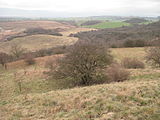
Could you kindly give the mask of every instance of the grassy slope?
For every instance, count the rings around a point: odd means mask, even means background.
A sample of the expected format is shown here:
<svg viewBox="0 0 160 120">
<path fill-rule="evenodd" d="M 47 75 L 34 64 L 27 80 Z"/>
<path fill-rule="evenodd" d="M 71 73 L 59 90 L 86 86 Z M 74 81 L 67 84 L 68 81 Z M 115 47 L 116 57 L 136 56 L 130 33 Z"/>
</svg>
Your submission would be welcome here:
<svg viewBox="0 0 160 120">
<path fill-rule="evenodd" d="M 0 89 L 3 97 L 5 97 L 15 91 L 8 100 L 4 99 L 0 100 L 0 118 L 5 119 L 17 120 L 20 119 L 24 120 L 28 119 L 35 120 L 41 119 L 56 120 L 91 120 L 89 119 L 106 120 L 108 117 L 112 120 L 145 120 L 158 120 L 160 115 L 160 69 L 152 69 L 148 67 L 144 69 L 130 70 L 132 73 L 130 80 L 125 82 L 119 83 L 115 83 L 100 85 L 93 86 L 89 87 L 77 88 L 65 90 L 61 90 L 46 92 L 51 90 L 48 86 L 44 78 L 46 77 L 41 72 L 46 69 L 37 64 L 36 66 L 26 67 L 25 69 L 29 75 L 24 76 L 24 80 L 23 87 L 31 94 L 27 94 L 18 95 L 18 93 L 14 87 L 14 83 L 13 82 L 14 78 L 13 73 L 18 72 L 23 73 L 24 69 L 17 69 L 6 71 L 1 72 L 0 76 L 0 80 L 1 84 L 0 88 L 4 88 L 5 89 Z M 132 57 L 137 57 L 142 60 L 144 59 L 144 48 L 117 48 L 111 50 L 113 55 L 119 60 L 129 55 Z"/>
<path fill-rule="evenodd" d="M 85 27 L 94 28 L 100 29 L 109 28 L 115 28 L 125 26 L 129 26 L 130 24 L 123 22 L 104 22 L 94 25 L 87 26 Z"/>
<path fill-rule="evenodd" d="M 4 101 L 1 109 L 2 114 L 2 118 L 20 119 L 18 118 L 26 119 L 32 119 L 38 120 L 36 119 L 63 120 L 88 120 L 92 119 L 103 120 L 108 118 L 118 120 L 121 118 L 125 120 L 140 120 L 138 119 L 158 120 L 160 114 L 159 111 L 160 107 L 159 103 L 160 95 L 160 86 L 159 79 L 155 80 L 141 81 L 138 80 L 136 81 L 132 81 L 121 83 L 116 83 L 105 85 L 101 85 L 89 87 L 71 89 L 71 90 L 54 91 L 46 93 L 40 94 L 30 94 L 26 96 L 23 95 L 15 98 L 5 103 Z"/>
</svg>

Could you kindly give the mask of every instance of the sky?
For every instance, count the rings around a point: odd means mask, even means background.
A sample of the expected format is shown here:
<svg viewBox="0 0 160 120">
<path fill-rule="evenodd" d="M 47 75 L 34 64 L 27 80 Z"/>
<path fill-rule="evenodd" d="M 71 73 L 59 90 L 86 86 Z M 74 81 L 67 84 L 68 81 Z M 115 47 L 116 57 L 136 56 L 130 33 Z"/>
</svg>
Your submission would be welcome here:
<svg viewBox="0 0 160 120">
<path fill-rule="evenodd" d="M 160 0 L 0 0 L 0 8 L 10 8 L 34 11 L 38 10 L 39 11 L 45 11 L 51 13 L 63 13 L 61 14 L 62 18 L 64 16 L 90 16 L 107 15 L 120 16 L 160 16 Z M 1 10 L 0 14 L 4 14 L 3 13 L 7 14 L 7 9 L 6 9 L 2 11 Z"/>
</svg>

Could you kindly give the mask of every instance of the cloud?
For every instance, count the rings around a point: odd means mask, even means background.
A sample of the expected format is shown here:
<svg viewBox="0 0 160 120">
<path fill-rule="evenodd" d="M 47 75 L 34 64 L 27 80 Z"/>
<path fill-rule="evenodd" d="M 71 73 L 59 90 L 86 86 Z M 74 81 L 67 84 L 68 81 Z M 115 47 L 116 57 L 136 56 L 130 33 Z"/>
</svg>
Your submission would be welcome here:
<svg viewBox="0 0 160 120">
<path fill-rule="evenodd" d="M 159 10 L 160 12 L 160 0 L 1 0 L 0 3 L 0 7 L 15 8 L 29 10 L 44 10 L 56 12 L 76 13 L 82 14 L 82 15 L 86 13 L 104 14 L 117 15 L 136 15 L 134 14 L 141 15 L 154 15 L 160 15 Z"/>
</svg>

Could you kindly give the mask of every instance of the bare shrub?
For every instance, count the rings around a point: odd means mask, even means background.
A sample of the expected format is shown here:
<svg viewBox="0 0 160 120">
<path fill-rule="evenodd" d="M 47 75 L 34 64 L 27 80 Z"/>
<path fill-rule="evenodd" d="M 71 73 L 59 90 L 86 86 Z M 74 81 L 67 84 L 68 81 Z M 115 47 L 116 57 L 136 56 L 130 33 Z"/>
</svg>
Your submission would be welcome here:
<svg viewBox="0 0 160 120">
<path fill-rule="evenodd" d="M 109 66 L 106 71 L 108 79 L 109 84 L 111 82 L 122 82 L 129 79 L 130 75 L 130 72 L 123 68 L 121 65 L 117 64 L 113 64 Z"/>
<path fill-rule="evenodd" d="M 14 59 L 18 59 L 25 53 L 26 49 L 23 48 L 17 44 L 13 44 L 11 47 L 11 51 L 10 49 L 11 54 L 16 58 Z"/>
<path fill-rule="evenodd" d="M 146 58 L 147 62 L 152 64 L 153 66 L 160 67 L 160 46 L 155 46 L 157 47 L 151 47 L 146 50 L 147 55 Z"/>
<path fill-rule="evenodd" d="M 98 72 L 96 71 L 101 71 L 102 69 L 103 68 L 111 63 L 113 58 L 112 57 L 107 49 L 103 46 L 102 45 L 88 42 L 80 42 L 71 47 L 65 57 L 60 60 L 59 59 L 59 64 L 58 68 L 55 68 L 56 72 L 51 69 L 48 74 L 48 75 L 57 80 L 60 79 L 66 79 L 65 83 L 66 82 L 71 81 L 72 86 L 83 86 L 95 84 L 98 82 L 96 80 Z M 98 83 L 100 83 L 99 80 Z M 64 82 L 63 84 L 65 84 Z"/>
<path fill-rule="evenodd" d="M 27 55 L 25 59 L 25 62 L 27 65 L 31 65 L 35 64 L 35 60 L 33 56 L 31 55 Z"/>
<path fill-rule="evenodd" d="M 141 68 L 145 68 L 145 64 L 141 61 L 135 58 L 127 58 L 127 57 L 123 59 L 121 63 L 123 67 L 130 69 L 133 68 L 134 69 Z"/>
</svg>

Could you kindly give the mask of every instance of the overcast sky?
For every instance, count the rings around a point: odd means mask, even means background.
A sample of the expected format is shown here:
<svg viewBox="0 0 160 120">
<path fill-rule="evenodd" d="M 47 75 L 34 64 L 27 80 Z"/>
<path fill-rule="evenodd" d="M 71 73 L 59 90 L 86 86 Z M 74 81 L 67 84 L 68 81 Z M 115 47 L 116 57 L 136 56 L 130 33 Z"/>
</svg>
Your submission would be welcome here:
<svg viewBox="0 0 160 120">
<path fill-rule="evenodd" d="M 3 8 L 15 8 L 27 10 L 42 10 L 54 12 L 62 12 L 68 14 L 72 14 L 80 16 L 84 16 L 86 15 L 90 16 L 97 15 L 109 15 L 128 16 L 160 16 L 160 0 L 0 0 L 0 7 Z"/>
</svg>

